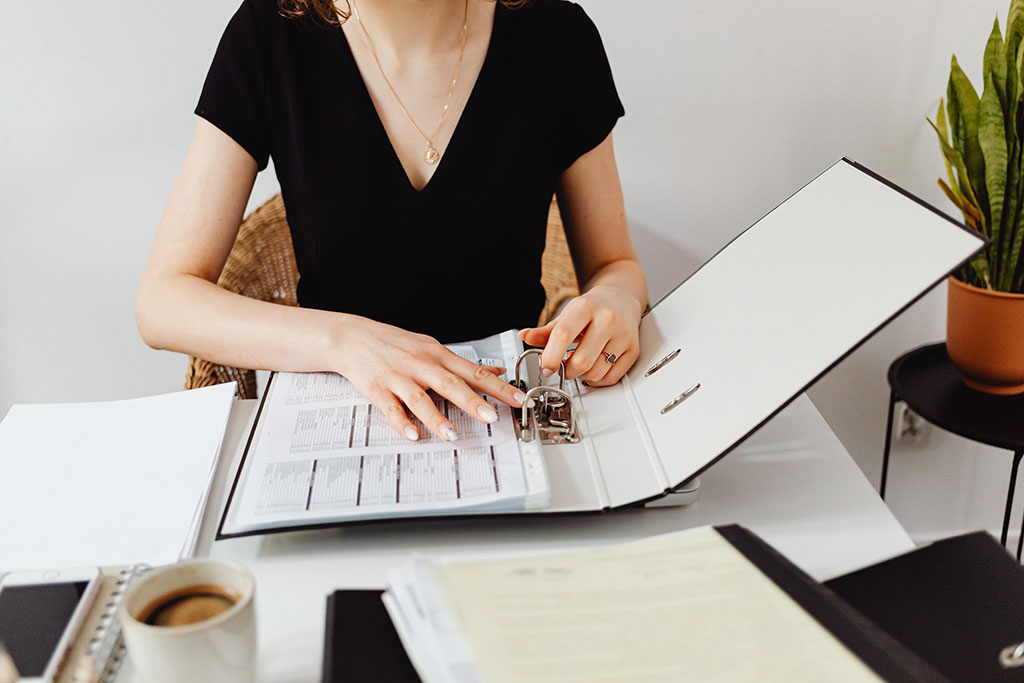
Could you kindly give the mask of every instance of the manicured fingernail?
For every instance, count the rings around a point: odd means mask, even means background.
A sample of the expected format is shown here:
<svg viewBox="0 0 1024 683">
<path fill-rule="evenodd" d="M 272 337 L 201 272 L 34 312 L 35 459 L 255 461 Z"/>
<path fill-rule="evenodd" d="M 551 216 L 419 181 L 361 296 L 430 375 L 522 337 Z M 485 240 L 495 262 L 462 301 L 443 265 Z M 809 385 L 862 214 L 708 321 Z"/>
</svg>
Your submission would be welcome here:
<svg viewBox="0 0 1024 683">
<path fill-rule="evenodd" d="M 405 426 L 404 433 L 407 439 L 411 441 L 417 441 L 419 438 L 419 434 L 417 430 L 412 426 Z"/>
<path fill-rule="evenodd" d="M 459 438 L 458 434 L 454 428 L 450 425 L 445 425 L 441 427 L 441 432 L 444 439 L 449 442 L 454 442 Z"/>
<path fill-rule="evenodd" d="M 518 391 L 514 393 L 513 398 L 521 407 L 526 399 L 526 394 Z"/>
<path fill-rule="evenodd" d="M 542 373 L 545 378 L 549 378 L 553 376 L 555 372 L 547 368 L 542 369 Z"/>
<path fill-rule="evenodd" d="M 536 403 L 534 399 L 530 399 L 526 405 L 527 408 L 533 408 L 536 404 Z"/>
<path fill-rule="evenodd" d="M 497 420 L 498 417 L 496 412 L 488 406 L 480 406 L 477 410 L 478 415 L 485 421 L 489 423 L 492 423 Z"/>
</svg>

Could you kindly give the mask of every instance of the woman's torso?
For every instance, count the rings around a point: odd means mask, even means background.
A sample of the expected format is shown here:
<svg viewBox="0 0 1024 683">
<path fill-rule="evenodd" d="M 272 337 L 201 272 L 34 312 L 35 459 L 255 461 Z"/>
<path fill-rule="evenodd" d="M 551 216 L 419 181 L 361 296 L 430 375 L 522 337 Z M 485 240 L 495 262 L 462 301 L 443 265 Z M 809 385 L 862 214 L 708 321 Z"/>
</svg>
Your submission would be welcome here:
<svg viewBox="0 0 1024 683">
<path fill-rule="evenodd" d="M 558 176 L 574 157 L 565 140 L 572 135 L 573 58 L 582 9 L 559 0 L 537 0 L 525 10 L 497 7 L 486 57 L 442 158 L 424 189 L 414 189 L 388 138 L 342 30 L 279 16 L 275 0 L 249 0 L 258 41 L 266 108 L 267 148 L 274 161 L 288 215 L 300 277 L 298 296 L 300 305 L 361 315 L 450 342 L 480 337 L 513 327 L 533 326 L 545 300 L 539 274 L 548 209 Z"/>
</svg>

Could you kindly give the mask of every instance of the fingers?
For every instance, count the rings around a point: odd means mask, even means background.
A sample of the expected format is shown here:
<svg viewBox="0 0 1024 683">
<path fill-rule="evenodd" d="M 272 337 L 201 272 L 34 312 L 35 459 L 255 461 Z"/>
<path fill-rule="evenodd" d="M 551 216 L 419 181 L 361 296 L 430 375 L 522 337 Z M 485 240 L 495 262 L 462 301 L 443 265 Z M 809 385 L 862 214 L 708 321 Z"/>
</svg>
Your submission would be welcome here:
<svg viewBox="0 0 1024 683">
<path fill-rule="evenodd" d="M 576 297 L 555 320 L 549 334 L 541 356 L 541 365 L 546 377 L 560 370 L 560 365 L 571 344 L 581 335 L 593 317 L 593 305 L 587 300 L 581 297 Z"/>
<path fill-rule="evenodd" d="M 610 339 L 614 329 L 610 322 L 600 318 L 590 323 L 577 347 L 566 362 L 566 369 L 567 379 L 582 377 L 586 379 L 598 379 L 606 373 L 609 365 L 604 354 L 606 347 L 612 344 Z"/>
<path fill-rule="evenodd" d="M 603 361 L 608 367 L 601 377 L 596 379 L 584 379 L 588 385 L 596 387 L 613 385 L 619 381 L 633 365 L 636 361 L 639 355 L 639 349 L 638 344 L 634 344 L 621 354 L 617 355 L 615 362 L 609 365 L 603 358 L 598 364 Z"/>
<path fill-rule="evenodd" d="M 396 376 L 393 380 L 392 391 L 424 425 L 440 438 L 446 441 L 455 441 L 458 436 L 453 424 L 438 410 L 434 401 L 425 389 L 407 377 Z M 404 426 L 399 432 L 405 434 Z M 389 415 L 388 422 L 393 424 Z M 387 407 L 392 410 L 391 406 Z"/>
<path fill-rule="evenodd" d="M 521 407 L 526 397 L 522 391 L 499 377 L 504 371 L 494 372 L 495 368 L 484 366 L 479 366 L 452 353 L 446 360 L 445 367 L 448 371 L 462 380 L 463 384 L 458 390 L 463 397 L 472 394 L 476 400 L 470 403 L 474 409 L 466 411 L 481 420 L 481 415 L 477 411 L 482 403 L 493 414 L 493 409 L 477 395 L 476 390 L 481 392 L 513 407 Z M 463 405 L 443 392 L 440 392 L 461 407 Z M 481 421 L 489 422 L 494 421 L 489 419 L 482 419 Z"/>
<path fill-rule="evenodd" d="M 430 379 L 431 388 L 440 395 L 471 416 L 481 422 L 490 423 L 496 421 L 498 416 L 493 407 L 489 404 L 459 376 L 443 368 L 438 368 L 432 375 Z M 494 375 L 481 369 L 480 375 L 494 378 Z"/>
<path fill-rule="evenodd" d="M 551 331 L 557 322 L 557 318 L 540 327 L 524 329 L 520 333 L 520 338 L 527 344 L 537 347 L 542 347 L 546 345 Z"/>
<path fill-rule="evenodd" d="M 420 437 L 419 431 L 408 417 L 405 410 L 393 393 L 376 385 L 367 392 L 367 397 L 384 416 L 393 429 L 410 441 L 417 441 Z"/>
</svg>

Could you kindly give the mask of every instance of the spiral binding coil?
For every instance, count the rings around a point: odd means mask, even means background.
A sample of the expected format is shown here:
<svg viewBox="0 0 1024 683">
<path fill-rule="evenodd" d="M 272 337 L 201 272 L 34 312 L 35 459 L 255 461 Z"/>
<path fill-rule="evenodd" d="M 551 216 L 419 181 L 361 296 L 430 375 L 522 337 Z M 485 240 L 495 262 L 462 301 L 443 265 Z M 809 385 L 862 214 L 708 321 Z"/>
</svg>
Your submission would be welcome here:
<svg viewBox="0 0 1024 683">
<path fill-rule="evenodd" d="M 113 683 L 118 672 L 125 658 L 126 652 L 122 634 L 122 626 L 117 615 L 118 607 L 122 601 L 127 590 L 133 581 L 151 569 L 150 565 L 136 564 L 120 572 L 103 608 L 102 616 L 72 677 L 72 683 Z"/>
</svg>

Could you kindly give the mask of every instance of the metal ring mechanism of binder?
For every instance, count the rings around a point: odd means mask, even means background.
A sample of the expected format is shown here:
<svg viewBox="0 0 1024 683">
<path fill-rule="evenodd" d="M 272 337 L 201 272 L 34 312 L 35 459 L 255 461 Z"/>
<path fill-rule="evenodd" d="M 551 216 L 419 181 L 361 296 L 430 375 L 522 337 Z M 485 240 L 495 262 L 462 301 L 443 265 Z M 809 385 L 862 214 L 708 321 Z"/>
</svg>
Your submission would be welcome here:
<svg viewBox="0 0 1024 683">
<path fill-rule="evenodd" d="M 541 349 L 528 349 L 519 355 L 515 365 L 515 378 L 511 383 L 524 392 L 526 397 L 514 423 L 517 435 L 521 441 L 529 442 L 539 438 L 543 444 L 557 444 L 578 443 L 581 439 L 574 412 L 572 395 L 565 389 L 565 364 L 562 360 L 558 387 L 541 384 L 528 388 L 522 373 L 522 365 L 527 356 L 543 354 Z"/>
<path fill-rule="evenodd" d="M 515 425 L 517 437 L 524 442 L 529 442 L 539 437 L 542 444 L 555 444 L 578 443 L 582 438 L 577 427 L 572 396 L 565 388 L 565 361 L 561 362 L 558 387 L 542 384 L 528 388 L 522 369 L 523 362 L 531 355 L 542 356 L 542 349 L 527 349 L 518 356 L 515 366 L 515 378 L 510 382 L 526 394 L 522 409 L 517 410 Z M 700 389 L 700 383 L 696 383 L 674 398 L 660 410 L 663 415 L 676 407 Z M 677 357 L 682 349 L 676 349 L 660 360 L 647 370 L 644 377 L 649 377 Z M 535 404 L 530 407 L 531 400 Z"/>
</svg>

